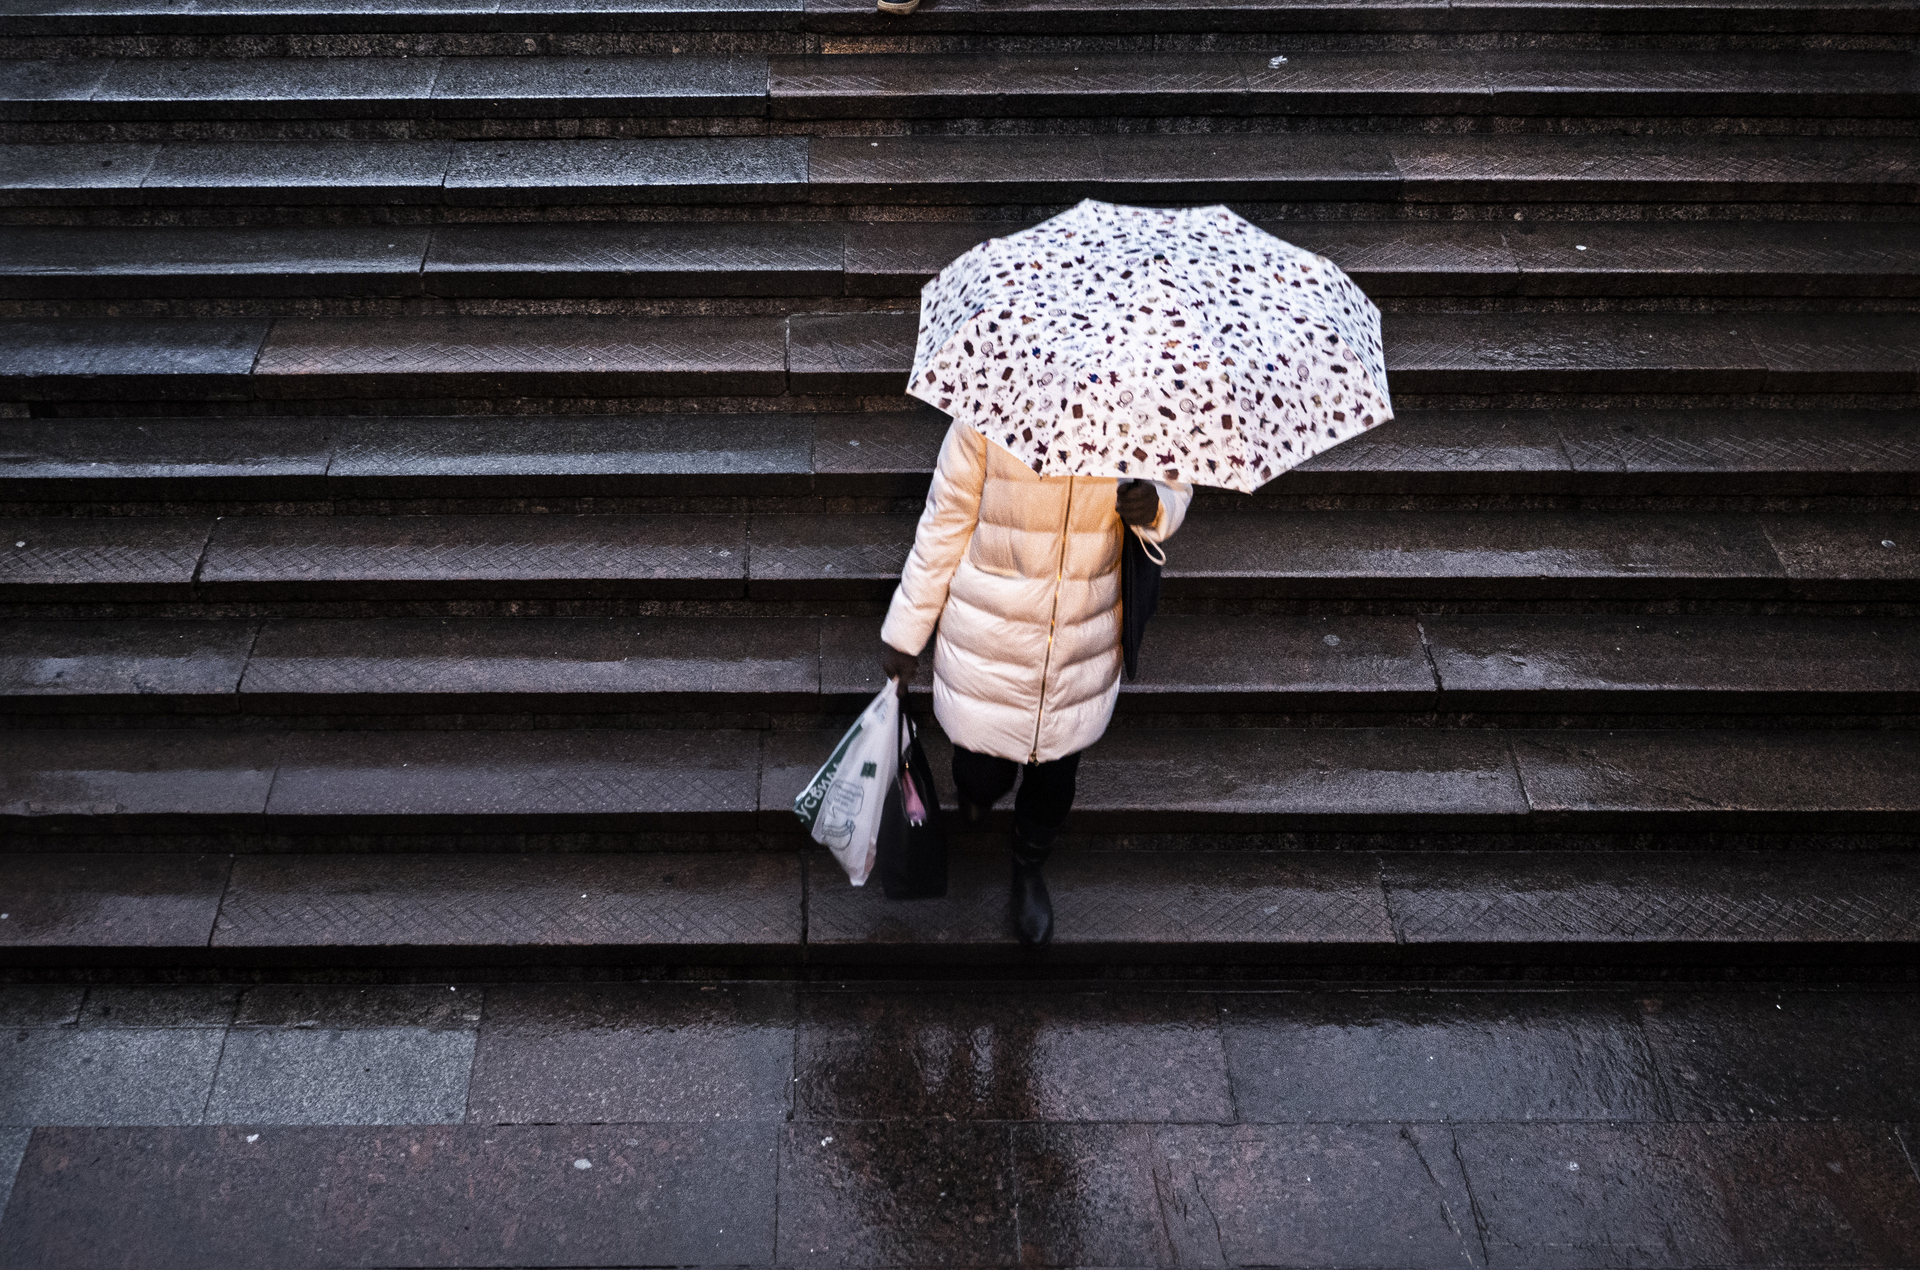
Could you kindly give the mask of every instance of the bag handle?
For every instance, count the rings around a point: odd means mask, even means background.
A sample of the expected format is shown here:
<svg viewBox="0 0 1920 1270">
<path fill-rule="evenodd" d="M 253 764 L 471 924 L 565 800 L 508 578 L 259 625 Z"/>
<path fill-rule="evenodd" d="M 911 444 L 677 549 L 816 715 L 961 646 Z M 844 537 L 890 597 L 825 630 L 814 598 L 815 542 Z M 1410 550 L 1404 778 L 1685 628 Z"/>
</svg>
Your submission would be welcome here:
<svg viewBox="0 0 1920 1270">
<path fill-rule="evenodd" d="M 1129 532 L 1132 532 L 1140 544 L 1143 551 L 1154 564 L 1164 566 L 1166 562 L 1166 556 L 1164 550 L 1158 543 L 1145 539 L 1136 527 L 1129 526 Z"/>
</svg>

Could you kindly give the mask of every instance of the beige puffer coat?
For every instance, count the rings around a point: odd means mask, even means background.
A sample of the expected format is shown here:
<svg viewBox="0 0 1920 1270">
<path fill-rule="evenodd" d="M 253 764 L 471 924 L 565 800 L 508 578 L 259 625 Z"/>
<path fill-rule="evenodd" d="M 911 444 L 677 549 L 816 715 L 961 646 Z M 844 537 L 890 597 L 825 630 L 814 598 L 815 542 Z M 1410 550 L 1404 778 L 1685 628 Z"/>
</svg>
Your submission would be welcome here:
<svg viewBox="0 0 1920 1270">
<path fill-rule="evenodd" d="M 955 421 L 945 439 L 910 556 L 881 631 L 884 643 L 916 656 L 939 624 L 934 662 L 936 715 L 952 742 L 969 750 L 1025 763 L 1050 761 L 1086 748 L 1103 734 L 1115 706 L 1122 667 L 1119 565 L 1123 527 L 1115 508 L 1117 480 L 1097 477 L 1040 477 L 1006 449 L 992 444 L 971 425 Z M 1161 511 L 1142 537 L 1162 542 L 1180 526 L 1191 497 L 1190 487 L 1157 483 Z"/>
</svg>

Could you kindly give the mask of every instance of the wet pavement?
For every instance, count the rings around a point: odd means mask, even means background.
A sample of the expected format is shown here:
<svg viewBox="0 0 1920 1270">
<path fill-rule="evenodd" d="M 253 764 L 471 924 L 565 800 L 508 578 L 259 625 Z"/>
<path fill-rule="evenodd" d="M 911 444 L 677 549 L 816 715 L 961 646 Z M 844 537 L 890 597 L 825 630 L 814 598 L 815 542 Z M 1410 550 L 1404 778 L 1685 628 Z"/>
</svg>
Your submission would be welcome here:
<svg viewBox="0 0 1920 1270">
<path fill-rule="evenodd" d="M 0 1171 L 15 1178 L 0 1229 L 0 1264 L 26 1266 L 636 1265 L 1519 1266 L 1920 1265 L 1920 993 L 1882 988 L 1188 988 L 678 982 L 546 985 L 18 987 L 0 989 Z"/>
</svg>

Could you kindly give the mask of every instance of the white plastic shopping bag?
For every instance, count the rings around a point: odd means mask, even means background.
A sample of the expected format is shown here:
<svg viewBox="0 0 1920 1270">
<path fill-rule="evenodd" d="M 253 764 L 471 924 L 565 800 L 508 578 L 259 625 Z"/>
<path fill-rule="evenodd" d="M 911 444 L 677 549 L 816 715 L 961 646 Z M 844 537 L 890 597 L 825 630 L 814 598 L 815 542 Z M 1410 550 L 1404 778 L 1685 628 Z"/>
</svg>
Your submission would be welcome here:
<svg viewBox="0 0 1920 1270">
<path fill-rule="evenodd" d="M 794 810 L 815 840 L 830 849 L 854 886 L 863 886 L 874 866 L 876 844 L 886 797 L 899 765 L 899 704 L 896 686 L 890 681 L 866 708 L 807 787 L 795 799 Z"/>
</svg>

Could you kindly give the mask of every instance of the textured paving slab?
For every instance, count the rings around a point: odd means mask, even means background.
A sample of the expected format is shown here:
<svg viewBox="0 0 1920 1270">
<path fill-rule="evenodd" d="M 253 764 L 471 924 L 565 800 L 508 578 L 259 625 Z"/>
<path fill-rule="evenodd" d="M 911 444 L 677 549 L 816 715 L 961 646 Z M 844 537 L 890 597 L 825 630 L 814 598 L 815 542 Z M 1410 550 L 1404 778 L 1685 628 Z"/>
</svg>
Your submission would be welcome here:
<svg viewBox="0 0 1920 1270">
<path fill-rule="evenodd" d="M 294 319 L 277 321 L 261 352 L 254 378 L 255 391 L 266 397 L 427 395 L 444 396 L 500 395 L 641 396 L 704 393 L 772 394 L 785 388 L 784 328 L 779 318 L 689 319 L 511 318 Z"/>
<path fill-rule="evenodd" d="M 113 710 L 187 710 L 195 712 L 228 712 L 238 708 L 237 692 L 258 627 L 249 621 L 120 621 L 9 621 L 0 624 L 0 709 L 10 711 Z"/>
<path fill-rule="evenodd" d="M 164 146 L 141 182 L 141 202 L 168 204 L 235 203 L 438 203 L 448 175 L 452 143 L 437 141 L 383 141 L 283 140 L 263 141 L 232 140 L 212 142 L 173 142 Z"/>
<path fill-rule="evenodd" d="M 1090 993 L 1039 997 L 1023 993 L 908 990 L 811 992 L 803 997 L 794 1054 L 795 1114 L 801 1119 L 883 1121 L 956 1119 L 989 1121 L 1230 1120 L 1236 1115 L 1214 1002 L 1175 994 Z"/>
<path fill-rule="evenodd" d="M 807 597 L 832 598 L 884 598 L 892 594 L 912 545 L 916 516 L 794 514 L 753 516 L 748 595 L 760 599 Z"/>
<path fill-rule="evenodd" d="M 816 490 L 823 493 L 855 492 L 923 496 L 940 447 L 950 426 L 946 417 L 928 408 L 910 413 L 821 414 L 813 416 L 812 468 Z"/>
<path fill-rule="evenodd" d="M 1802 957 L 1806 945 L 1845 944 L 1905 957 L 1920 934 L 1920 869 L 1905 855 L 1720 854 L 1595 852 L 1387 856 L 1383 880 L 1397 938 L 1407 944 L 1501 945 L 1521 951 L 1528 945 L 1579 943 L 1625 955 L 1633 948 L 1718 945 L 1723 952 L 1742 944 L 1763 952 L 1786 946 Z"/>
<path fill-rule="evenodd" d="M 654 115 L 711 116 L 764 114 L 767 91 L 766 60 L 752 57 L 575 57 L 466 57 L 442 59 L 432 91 L 434 113 L 437 118 L 578 117 Z"/>
<path fill-rule="evenodd" d="M 1637 1002 L 1624 993 L 1442 992 L 1420 994 L 1283 992 L 1221 997 L 1220 1017 L 1239 1119 L 1254 1123 L 1322 1123 L 1511 1120 L 1594 1121 L 1666 1119 L 1666 1096 Z"/>
<path fill-rule="evenodd" d="M 509 831 L 749 828 L 753 822 L 759 781 L 760 745 L 757 734 L 724 730 L 648 731 L 539 731 L 456 732 L 403 731 L 303 733 L 289 737 L 266 811 L 284 831 L 340 832 L 345 830 L 428 831 L 487 826 Z"/>
<path fill-rule="evenodd" d="M 1612 494 L 1632 489 L 1663 493 L 1709 495 L 1747 488 L 1777 492 L 1819 493 L 1842 488 L 1889 494 L 1911 491 L 1920 468 L 1920 419 L 1905 411 L 1610 411 L 1565 412 L 1555 416 L 1554 427 L 1581 486 Z"/>
<path fill-rule="evenodd" d="M 197 419 L 17 419 L 0 421 L 0 451 L 6 455 L 0 471 L 0 496 L 24 501 L 229 498 L 292 501 L 324 498 L 332 448 L 330 421 L 293 418 L 271 419 L 225 418 Z"/>
<path fill-rule="evenodd" d="M 180 228 L 173 227 L 101 228 L 50 226 L 11 228 L 0 268 L 0 293 L 12 298 L 43 298 L 157 296 L 188 298 L 263 295 L 412 295 L 421 291 L 420 271 L 432 230 L 409 226 L 307 226 Z"/>
<path fill-rule="evenodd" d="M 253 649 L 241 694 L 250 711 L 385 713 L 491 710 L 605 713 L 628 710 L 803 709 L 817 704 L 819 673 L 812 621 L 788 618 L 671 617 L 646 619 L 300 620 L 268 623 Z"/>
<path fill-rule="evenodd" d="M 1409 411 L 1320 454 L 1279 477 L 1272 491 L 1286 494 L 1385 492 L 1446 494 L 1559 492 L 1568 488 L 1568 464 L 1553 416 L 1545 411 Z M 1201 509 L 1207 509 L 1209 496 L 1201 494 Z"/>
<path fill-rule="evenodd" d="M 74 119 L 226 119 L 360 117 L 416 112 L 431 92 L 441 61 L 436 58 L 353 57 L 297 58 L 120 59 L 82 105 L 73 102 L 52 117 Z"/>
<path fill-rule="evenodd" d="M 919 328 L 917 311 L 897 313 L 821 314 L 796 316 L 789 320 L 788 383 L 792 391 L 843 394 L 895 394 L 905 390 Z"/>
<path fill-rule="evenodd" d="M 63 855 L 9 854 L 6 864 L 8 917 L 0 925 L 0 945 L 14 962 L 53 952 L 66 961 L 100 955 L 122 957 L 136 950 L 205 950 L 227 881 L 232 858 L 218 855 Z"/>
<path fill-rule="evenodd" d="M 1124 946 L 1130 958 L 1153 959 L 1194 956 L 1233 959 L 1297 955 L 1308 947 L 1332 956 L 1382 950 L 1391 944 L 1375 861 L 1371 857 L 1320 855 L 1310 860 L 1255 852 L 1093 853 L 1062 851 L 1047 867 L 1057 918 L 1053 955 L 1064 958 L 1113 956 Z M 963 959 L 1021 955 L 1007 915 L 1007 866 L 1003 856 L 955 855 L 946 898 L 891 904 L 873 887 L 853 889 L 827 855 L 818 852 L 811 860 L 808 875 L 808 943 L 811 956 L 820 961 L 891 961 L 906 952 Z"/>
<path fill-rule="evenodd" d="M 1247 109 L 1246 57 L 1170 52 L 1146 61 L 1134 56 L 1089 52 L 1082 55 L 857 54 L 822 57 L 777 57 L 771 60 L 768 90 L 771 114 L 777 119 L 839 118 L 1033 116 L 1096 114 L 1213 114 Z"/>
<path fill-rule="evenodd" d="M 641 189 L 651 203 L 786 202 L 802 198 L 810 180 L 809 143 L 801 138 L 656 139 L 652 140 L 497 141 L 455 143 L 445 180 L 445 201 L 454 204 L 475 205 L 573 203 L 630 203 Z"/>
<path fill-rule="evenodd" d="M 113 204 L 139 201 L 139 188 L 161 152 L 159 143 L 125 143 L 115 144 L 52 146 L 0 146 L 0 200 L 15 206 L 56 205 L 73 201 Z"/>
<path fill-rule="evenodd" d="M 1442 687 L 1441 702 L 1453 709 L 1492 710 L 1517 707 L 1575 710 L 1632 709 L 1658 701 L 1658 709 L 1894 711 L 1910 709 L 1920 693 L 1920 625 L 1903 619 L 1786 617 L 1618 617 L 1594 615 L 1429 615 L 1420 622 Z"/>
<path fill-rule="evenodd" d="M 185 599 L 209 536 L 210 522 L 196 518 L 67 518 L 37 517 L 0 520 L 0 597 L 19 600 L 61 593 L 76 598 L 95 598 L 108 594 L 127 600 Z"/>
<path fill-rule="evenodd" d="M 247 950 L 248 958 L 337 958 L 349 952 L 385 965 L 407 957 L 511 956 L 520 959 L 645 955 L 788 960 L 798 952 L 801 936 L 799 861 L 794 856 L 768 853 L 645 853 L 616 855 L 468 856 L 453 855 L 251 856 L 239 859 L 213 935 L 214 950 Z"/>
<path fill-rule="evenodd" d="M 918 296 L 921 287 L 951 260 L 988 238 L 1003 237 L 1029 227 L 1028 221 L 903 222 L 854 223 L 848 226 L 844 262 L 847 292 L 854 295 L 889 296 Z"/>
<path fill-rule="evenodd" d="M 1464 1264 L 1480 1250 L 1469 1191 L 1450 1160 L 1450 1137 L 1437 1125 L 1288 1126 L 1123 1124 L 1072 1126 L 1017 1126 L 1012 1130 L 1014 1169 L 1021 1195 L 1036 1198 L 1022 1207 L 1021 1242 L 1051 1263 L 1064 1264 Z"/>
<path fill-rule="evenodd" d="M 0 1236 L 0 1253 L 13 1263 L 52 1266 L 97 1264 L 136 1249 L 145 1264 L 322 1267 L 350 1262 L 385 1264 L 466 1264 L 508 1255 L 532 1264 L 755 1264 L 771 1263 L 774 1238 L 774 1131 L 762 1125 L 639 1126 L 41 1129 L 30 1144 Z M 105 1204 L 118 1215 L 110 1224 L 91 1219 Z M 341 1221 L 341 1203 L 352 1202 L 353 1220 Z M 369 1173 L 387 1180 L 369 1191 Z"/>
<path fill-rule="evenodd" d="M 345 1028 L 311 1025 L 293 1028 L 234 1027 L 227 1033 L 217 1076 L 207 1102 L 203 1123 L 263 1126 L 373 1124 L 409 1125 L 462 1122 L 475 1042 L 473 1029 L 432 1029 L 415 1026 Z"/>
<path fill-rule="evenodd" d="M 1905 225 L 1820 223 L 1784 224 L 1744 221 L 1668 224 L 1530 222 L 1505 228 L 1502 235 L 1519 273 L 1517 288 L 1522 294 L 1911 294 L 1920 237 Z"/>
<path fill-rule="evenodd" d="M 459 296 L 833 295 L 842 290 L 844 228 L 838 224 L 797 222 L 689 222 L 656 224 L 455 225 L 436 228 L 425 264 L 424 286 L 433 294 Z"/>
<path fill-rule="evenodd" d="M 56 832 L 108 824 L 122 831 L 196 826 L 205 829 L 242 829 L 258 825 L 279 756 L 279 737 L 168 730 L 0 732 L 0 771 L 4 771 L 4 818 L 10 830 Z"/>
<path fill-rule="evenodd" d="M 1753 392 L 1762 389 L 1771 363 L 1741 329 L 1753 329 L 1747 315 L 1460 313 L 1395 314 L 1383 322 L 1391 386 L 1399 392 L 1467 393 L 1509 391 L 1566 392 Z M 1790 322 L 1794 319 L 1763 315 L 1759 324 Z M 1860 314 L 1844 320 L 1857 327 L 1873 321 Z"/>
<path fill-rule="evenodd" d="M 1410 619 L 1395 617 L 1191 617 L 1170 615 L 1153 623 L 1151 640 L 1142 641 L 1138 678 L 1121 686 L 1125 707 L 1140 710 L 1208 708 L 1311 710 L 1335 706 L 1345 709 L 1424 709 L 1434 704 L 1434 679 L 1421 646 L 1420 628 Z"/>
<path fill-rule="evenodd" d="M 1909 315 L 1876 315 L 1867 321 L 1860 316 L 1826 314 L 1749 325 L 1748 332 L 1767 365 L 1766 387 L 1771 391 L 1832 392 L 1912 392 L 1920 379 L 1920 321 Z"/>
<path fill-rule="evenodd" d="M 16 319 L 0 322 L 0 391 L 17 399 L 74 399 L 129 394 L 152 398 L 244 398 L 248 395 L 248 378 L 268 327 L 266 319 L 245 318 L 169 320 Z"/>
<path fill-rule="evenodd" d="M 373 498 L 463 495 L 521 498 L 533 493 L 579 496 L 798 494 L 807 493 L 814 424 L 806 415 L 694 415 L 626 416 L 564 415 L 349 420 L 339 423 L 334 457 L 327 469 L 329 484 L 348 496 Z"/>
<path fill-rule="evenodd" d="M 745 518 L 715 515 L 659 516 L 495 515 L 477 516 L 225 518 L 216 525 L 198 580 L 209 596 L 337 598 L 495 598 L 510 592 L 530 598 L 651 597 L 725 597 L 741 595 L 746 572 Z"/>
<path fill-rule="evenodd" d="M 1805 733 L 1668 730 L 1640 732 L 1513 733 L 1513 752 L 1530 805 L 1543 824 L 1578 817 L 1586 824 L 1642 827 L 1685 823 L 1761 829 L 1902 828 L 1920 811 L 1920 747 L 1910 733 L 1861 731 Z"/>
<path fill-rule="evenodd" d="M 1761 523 L 1787 571 L 1789 594 L 1812 599 L 1828 599 L 1865 594 L 1902 594 L 1920 575 L 1920 517 L 1898 512 L 1852 514 L 1769 516 Z"/>
<path fill-rule="evenodd" d="M 678 1123 L 723 1121 L 780 1122 L 788 1115 L 794 1058 L 794 994 L 785 984 L 630 984 L 491 988 L 469 1095 L 469 1121 L 481 1124 L 550 1123 Z"/>
<path fill-rule="evenodd" d="M 1499 1263 L 1559 1268 L 1590 1264 L 1595 1256 L 1695 1265 L 1794 1260 L 1806 1264 L 1895 1264 L 1911 1258 L 1920 1238 L 1914 1215 L 1920 1187 L 1892 1135 L 1884 1126 L 1843 1124 L 1794 1126 L 1664 1125 L 1463 1125 L 1454 1136 L 1456 1156 L 1473 1191 L 1489 1257 Z"/>
<path fill-rule="evenodd" d="M 119 1126 L 199 1123 L 212 1085 L 226 1033 L 223 1025 L 208 1027 L 134 1028 L 19 1028 L 0 1038 L 0 1062 L 7 1076 L 0 1084 L 0 1123 L 24 1126 L 40 1124 Z M 15 1182 L 14 1161 L 0 1159 L 0 1192 Z"/>
<path fill-rule="evenodd" d="M 1472 598 L 1582 598 L 1764 596 L 1784 594 L 1785 572 L 1754 516 L 1725 513 L 1333 511 L 1193 514 L 1169 546 L 1165 580 L 1168 595 L 1235 596 L 1316 596 Z"/>
</svg>

